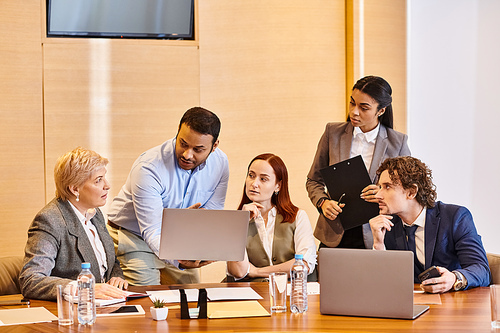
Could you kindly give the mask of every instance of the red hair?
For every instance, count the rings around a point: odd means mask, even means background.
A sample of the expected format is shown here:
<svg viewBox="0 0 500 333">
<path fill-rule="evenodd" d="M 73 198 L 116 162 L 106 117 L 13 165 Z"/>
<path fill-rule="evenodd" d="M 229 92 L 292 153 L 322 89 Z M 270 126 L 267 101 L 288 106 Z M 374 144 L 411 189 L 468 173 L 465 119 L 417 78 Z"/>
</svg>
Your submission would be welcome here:
<svg viewBox="0 0 500 333">
<path fill-rule="evenodd" d="M 265 153 L 257 156 L 249 163 L 248 170 L 255 160 L 263 160 L 269 162 L 275 173 L 277 183 L 281 182 L 280 190 L 277 195 L 273 193 L 271 200 L 272 204 L 277 207 L 277 211 L 283 218 L 283 222 L 287 222 L 292 223 L 296 218 L 299 209 L 291 202 L 288 187 L 288 174 L 286 166 L 280 157 L 271 153 Z M 246 194 L 245 187 L 247 185 L 244 185 L 242 198 L 240 203 L 238 209 L 242 209 L 243 205 L 252 202 Z"/>
</svg>

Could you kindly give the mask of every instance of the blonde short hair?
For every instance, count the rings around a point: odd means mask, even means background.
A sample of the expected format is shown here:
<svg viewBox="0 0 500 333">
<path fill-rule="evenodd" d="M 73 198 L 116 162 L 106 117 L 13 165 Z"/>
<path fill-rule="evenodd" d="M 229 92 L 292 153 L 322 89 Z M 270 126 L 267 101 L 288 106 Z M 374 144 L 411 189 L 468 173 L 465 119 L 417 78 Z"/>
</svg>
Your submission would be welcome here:
<svg viewBox="0 0 500 333">
<path fill-rule="evenodd" d="M 54 177 L 56 188 L 56 197 L 63 200 L 67 200 L 75 195 L 70 190 L 70 186 L 81 186 L 91 177 L 93 172 L 102 167 L 105 167 L 108 163 L 108 159 L 104 158 L 94 151 L 80 147 L 78 147 L 58 158 L 54 170 Z"/>
</svg>

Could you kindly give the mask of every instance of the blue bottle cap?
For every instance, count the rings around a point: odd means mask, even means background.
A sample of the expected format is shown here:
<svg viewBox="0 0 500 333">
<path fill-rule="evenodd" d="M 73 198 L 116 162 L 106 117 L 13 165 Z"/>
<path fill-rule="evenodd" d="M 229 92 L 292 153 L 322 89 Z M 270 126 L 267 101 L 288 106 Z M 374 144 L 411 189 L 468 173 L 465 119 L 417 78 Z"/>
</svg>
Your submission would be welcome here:
<svg viewBox="0 0 500 333">
<path fill-rule="evenodd" d="M 81 264 L 81 268 L 84 269 L 90 269 L 90 265 L 91 267 L 90 263 L 86 262 L 85 262 Z"/>
<path fill-rule="evenodd" d="M 303 259 L 303 254 L 295 254 L 295 259 Z"/>
</svg>

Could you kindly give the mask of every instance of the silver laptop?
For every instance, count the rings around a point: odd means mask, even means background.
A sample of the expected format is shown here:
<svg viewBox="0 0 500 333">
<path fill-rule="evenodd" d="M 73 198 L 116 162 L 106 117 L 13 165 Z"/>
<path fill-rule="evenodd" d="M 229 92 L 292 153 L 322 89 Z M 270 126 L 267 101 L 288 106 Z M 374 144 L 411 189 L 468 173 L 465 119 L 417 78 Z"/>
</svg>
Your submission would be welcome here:
<svg viewBox="0 0 500 333">
<path fill-rule="evenodd" d="M 161 259 L 180 260 L 206 260 L 239 261 L 244 259 L 249 219 L 249 212 L 237 210 L 180 209 L 174 209 L 166 208 L 163 212 L 162 226 L 159 253 Z"/>
<path fill-rule="evenodd" d="M 414 275 L 413 256 L 412 251 L 383 251 L 352 249 L 320 248 L 319 256 L 320 311 L 323 314 L 407 319 L 414 319 L 427 310 L 429 306 L 413 304 Z"/>
</svg>

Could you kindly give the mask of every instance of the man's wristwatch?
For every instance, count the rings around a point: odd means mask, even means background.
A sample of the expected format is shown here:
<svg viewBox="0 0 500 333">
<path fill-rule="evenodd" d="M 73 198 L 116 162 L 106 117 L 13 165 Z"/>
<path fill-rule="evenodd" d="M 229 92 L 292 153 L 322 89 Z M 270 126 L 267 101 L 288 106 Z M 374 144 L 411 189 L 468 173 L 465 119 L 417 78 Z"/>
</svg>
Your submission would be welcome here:
<svg viewBox="0 0 500 333">
<path fill-rule="evenodd" d="M 322 209 L 321 207 L 324 201 L 327 200 L 329 199 L 325 197 L 324 197 L 320 199 L 319 199 L 317 203 L 317 206 L 316 206 L 318 210 L 318 211 L 321 215 L 323 212 L 322 213 Z"/>
<path fill-rule="evenodd" d="M 456 277 L 456 280 L 453 286 L 453 289 L 456 291 L 462 290 L 466 287 L 464 282 L 463 275 L 460 273 L 456 271 L 453 271 Z"/>
</svg>

